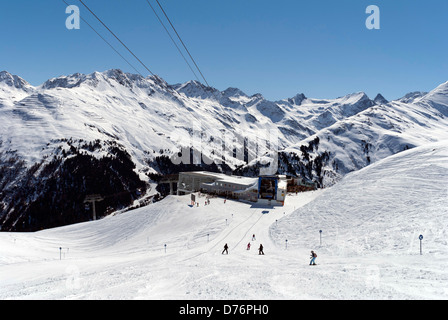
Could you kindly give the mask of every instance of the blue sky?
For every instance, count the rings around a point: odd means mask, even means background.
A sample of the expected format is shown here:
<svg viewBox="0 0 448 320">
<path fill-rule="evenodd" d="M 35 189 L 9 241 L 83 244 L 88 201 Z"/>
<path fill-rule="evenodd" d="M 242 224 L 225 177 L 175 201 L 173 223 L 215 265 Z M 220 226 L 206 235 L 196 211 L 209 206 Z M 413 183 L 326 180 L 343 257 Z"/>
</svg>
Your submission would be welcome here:
<svg viewBox="0 0 448 320">
<path fill-rule="evenodd" d="M 259 93 L 271 100 L 285 99 L 299 93 L 316 98 L 333 98 L 354 92 L 365 91 L 372 99 L 380 91 L 387 99 L 396 99 L 411 91 L 429 91 L 448 79 L 448 0 L 329 0 L 311 1 L 289 0 L 159 0 L 169 16 L 210 85 L 221 90 L 231 87 L 238 87 L 249 95 Z M 16 0 L 2 2 L 0 10 L 0 68 L 22 77 L 33 85 L 38 85 L 50 78 L 75 72 L 88 73 L 115 68 L 136 73 L 86 25 L 82 21 L 80 30 L 66 30 L 66 5 L 60 0 Z M 153 72 L 172 84 L 187 81 L 195 77 L 169 39 L 145 0 L 83 0 Z M 80 7 L 82 17 L 90 23 L 106 38 L 144 75 L 149 74 L 91 15 L 77 0 L 65 0 Z M 366 7 L 373 4 L 380 8 L 380 30 L 369 30 L 365 27 Z M 156 0 L 149 1 L 157 8 Z"/>
</svg>

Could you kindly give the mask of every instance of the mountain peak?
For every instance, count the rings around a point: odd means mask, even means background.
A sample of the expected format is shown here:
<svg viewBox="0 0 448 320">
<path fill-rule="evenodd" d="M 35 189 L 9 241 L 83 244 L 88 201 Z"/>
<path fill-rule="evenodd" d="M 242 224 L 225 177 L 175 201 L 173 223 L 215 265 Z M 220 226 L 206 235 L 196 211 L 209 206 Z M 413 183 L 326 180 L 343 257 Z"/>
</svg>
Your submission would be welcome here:
<svg viewBox="0 0 448 320">
<path fill-rule="evenodd" d="M 32 90 L 32 86 L 26 81 L 20 77 L 16 75 L 14 75 L 6 71 L 1 71 L 0 74 L 0 83 L 4 83 L 9 86 L 14 88 L 23 90 L 27 92 Z"/>
<path fill-rule="evenodd" d="M 250 97 L 251 99 L 256 100 L 264 100 L 264 98 L 262 94 L 260 93 L 256 93 L 251 96 Z"/>
<path fill-rule="evenodd" d="M 404 103 L 411 103 L 415 101 L 416 99 L 421 98 L 427 94 L 428 94 L 428 92 L 416 91 L 412 92 L 409 92 L 401 98 L 397 100 Z"/>
<path fill-rule="evenodd" d="M 194 80 L 190 80 L 184 83 L 170 86 L 176 91 L 184 94 L 188 97 L 197 98 L 208 98 L 212 97 L 216 99 L 222 95 L 220 91 L 212 87 L 207 86 L 198 81 Z"/>
<path fill-rule="evenodd" d="M 145 78 L 139 74 L 136 74 L 124 72 L 120 69 L 112 69 L 105 71 L 102 73 L 105 77 L 116 80 L 118 82 L 123 85 L 127 86 L 131 86 L 131 82 L 136 82 L 144 80 Z"/>
<path fill-rule="evenodd" d="M 378 105 L 385 104 L 389 103 L 388 102 L 388 100 L 383 97 L 379 92 L 375 98 L 374 98 L 373 102 Z"/>
<path fill-rule="evenodd" d="M 438 86 L 429 93 L 444 93 L 442 94 L 448 95 L 448 81 L 446 81 Z"/>
<path fill-rule="evenodd" d="M 41 87 L 44 89 L 65 88 L 72 88 L 80 86 L 80 85 L 86 78 L 85 74 L 76 73 L 68 76 L 61 76 L 50 79 L 43 83 Z"/>
<path fill-rule="evenodd" d="M 62 76 L 50 79 L 45 82 L 42 86 L 43 89 L 66 88 L 70 89 L 71 88 L 79 87 L 81 84 L 85 83 L 91 86 L 96 87 L 100 81 L 104 81 L 109 82 L 111 79 L 117 82 L 121 85 L 131 88 L 133 83 L 137 83 L 141 82 L 145 80 L 141 75 L 136 74 L 126 73 L 119 69 L 111 69 L 101 72 L 95 72 L 88 74 L 76 73 L 66 76 Z"/>
<path fill-rule="evenodd" d="M 354 92 L 356 93 L 351 93 L 340 97 L 335 99 L 334 101 L 338 103 L 345 104 L 356 104 L 360 103 L 365 104 L 373 104 L 373 100 L 372 102 L 365 92 Z"/>
<path fill-rule="evenodd" d="M 287 99 L 288 102 L 294 105 L 302 105 L 300 104 L 304 101 L 303 100 L 307 99 L 305 95 L 302 93 L 298 94 L 297 93 L 294 97 L 290 98 Z"/>
<path fill-rule="evenodd" d="M 445 115 L 448 115 L 448 81 L 444 83 L 443 83 L 436 88 L 425 95 L 424 95 L 420 101 L 424 101 L 429 103 L 434 106 Z"/>
<path fill-rule="evenodd" d="M 237 88 L 231 87 L 228 88 L 222 92 L 223 95 L 227 97 L 239 97 L 244 96 L 242 97 L 247 97 L 247 96 L 244 92 Z"/>
</svg>

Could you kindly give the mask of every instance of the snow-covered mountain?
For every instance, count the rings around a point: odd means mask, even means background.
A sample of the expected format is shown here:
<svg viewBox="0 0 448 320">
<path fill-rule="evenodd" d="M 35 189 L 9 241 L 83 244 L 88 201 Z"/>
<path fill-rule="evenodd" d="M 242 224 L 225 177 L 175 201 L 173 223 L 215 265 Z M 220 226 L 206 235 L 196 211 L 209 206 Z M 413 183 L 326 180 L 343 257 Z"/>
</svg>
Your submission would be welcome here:
<svg viewBox="0 0 448 320">
<path fill-rule="evenodd" d="M 260 93 L 249 97 L 238 89 L 228 89 L 222 92 L 206 87 L 195 81 L 190 81 L 184 84 L 171 86 L 158 77 L 143 77 L 114 70 L 96 72 L 88 75 L 76 74 L 51 79 L 37 87 L 32 87 L 19 77 L 3 72 L 0 83 L 2 90 L 1 120 L 6 120 L 1 132 L 3 144 L 17 151 L 31 164 L 43 157 L 42 147 L 52 140 L 64 138 L 81 139 L 88 141 L 115 139 L 127 149 L 140 168 L 145 165 L 148 152 L 160 156 L 163 150 L 176 151 L 179 136 L 191 136 L 195 129 L 202 133 L 218 133 L 225 130 L 239 136 L 255 140 L 263 133 L 278 127 L 280 150 L 336 122 L 372 106 L 373 102 L 363 93 L 352 94 L 333 100 L 308 99 L 302 94 L 289 99 L 274 102 L 264 99 Z M 217 151 L 216 145 L 204 140 L 201 147 L 203 152 Z M 227 164 L 238 164 L 238 159 L 227 158 Z M 234 147 L 242 147 L 237 142 Z"/>
<path fill-rule="evenodd" d="M 313 99 L 301 94 L 279 101 L 268 101 L 261 94 L 249 95 L 234 87 L 221 91 L 192 81 L 182 84 L 170 85 L 157 76 L 145 77 L 116 70 L 87 74 L 75 74 L 51 79 L 36 88 L 19 77 L 4 71 L 0 73 L 0 210 L 0 224 L 4 230 L 30 230 L 34 226 L 54 226 L 88 219 L 82 200 L 88 193 L 113 194 L 127 194 L 125 198 L 104 201 L 102 212 L 109 206 L 111 210 L 131 205 L 149 188 L 147 183 L 158 175 L 192 169 L 201 166 L 211 170 L 232 171 L 239 174 L 257 174 L 260 167 L 276 158 L 275 151 L 279 150 L 279 172 L 301 175 L 323 186 L 332 185 L 347 173 L 408 148 L 447 138 L 448 82 L 428 93 L 413 93 L 390 103 L 379 94 L 373 101 L 363 92 L 349 94 L 336 99 Z M 173 159 L 185 161 L 183 166 L 173 165 Z M 107 191 L 105 185 L 111 186 Z"/>
<path fill-rule="evenodd" d="M 412 100 L 412 103 L 406 103 L 401 99 L 387 103 L 376 104 L 342 120 L 336 122 L 321 130 L 304 140 L 285 149 L 285 158 L 289 159 L 288 164 L 293 159 L 304 156 L 316 159 L 325 155 L 325 160 L 318 169 L 321 180 L 321 185 L 326 186 L 332 185 L 348 172 L 355 171 L 386 157 L 414 147 L 448 139 L 448 81 L 430 92 Z M 311 148 L 302 147 L 308 142 L 312 144 Z M 316 166 L 310 167 L 310 172 L 316 171 Z M 315 173 L 310 175 L 315 177 Z"/>
</svg>

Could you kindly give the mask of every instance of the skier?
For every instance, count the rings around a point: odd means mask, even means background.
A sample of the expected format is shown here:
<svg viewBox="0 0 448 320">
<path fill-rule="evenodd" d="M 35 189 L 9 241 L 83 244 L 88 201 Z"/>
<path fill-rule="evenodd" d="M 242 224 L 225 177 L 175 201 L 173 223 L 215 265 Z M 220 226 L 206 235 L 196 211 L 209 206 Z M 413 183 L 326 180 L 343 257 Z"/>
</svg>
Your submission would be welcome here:
<svg viewBox="0 0 448 320">
<path fill-rule="evenodd" d="M 256 240 L 255 235 L 256 234 L 253 234 L 252 239 L 252 241 Z"/>
<path fill-rule="evenodd" d="M 247 250 L 250 250 L 251 245 L 250 242 L 247 244 Z"/>
<path fill-rule="evenodd" d="M 224 246 L 224 251 L 223 249 L 222 253 L 223 255 L 225 251 L 227 255 L 228 253 L 228 247 L 227 242 Z"/>
<path fill-rule="evenodd" d="M 260 243 L 259 251 L 259 255 L 264 255 L 263 249 L 263 245 L 261 244 Z"/>
<path fill-rule="evenodd" d="M 317 254 L 312 250 L 311 249 L 311 254 L 310 259 L 311 257 L 310 264 L 311 265 L 316 265 L 315 260 L 317 258 Z"/>
</svg>

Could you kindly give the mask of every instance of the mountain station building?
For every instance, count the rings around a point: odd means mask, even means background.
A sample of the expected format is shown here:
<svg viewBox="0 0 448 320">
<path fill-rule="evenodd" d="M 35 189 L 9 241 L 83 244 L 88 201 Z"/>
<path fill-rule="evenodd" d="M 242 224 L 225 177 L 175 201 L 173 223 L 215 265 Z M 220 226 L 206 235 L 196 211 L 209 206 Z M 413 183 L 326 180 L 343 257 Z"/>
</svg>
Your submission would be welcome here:
<svg viewBox="0 0 448 320">
<path fill-rule="evenodd" d="M 215 195 L 237 200 L 246 201 L 268 205 L 279 205 L 283 206 L 286 198 L 287 185 L 286 176 L 279 175 L 265 176 L 260 176 L 257 178 L 226 175 L 226 174 L 203 171 L 195 171 L 191 172 L 180 172 L 177 185 L 177 195 L 189 194 L 195 192 L 201 192 Z"/>
</svg>

